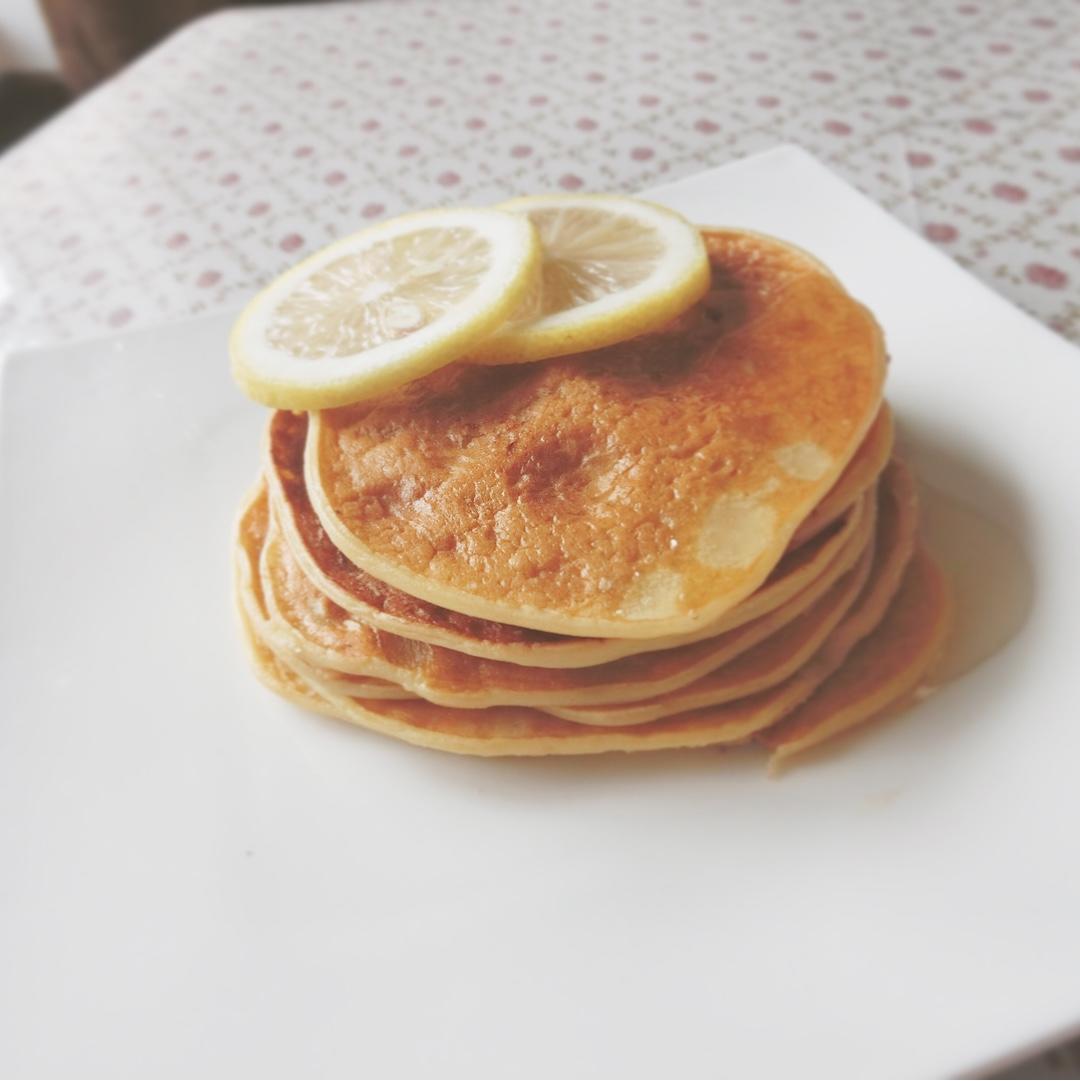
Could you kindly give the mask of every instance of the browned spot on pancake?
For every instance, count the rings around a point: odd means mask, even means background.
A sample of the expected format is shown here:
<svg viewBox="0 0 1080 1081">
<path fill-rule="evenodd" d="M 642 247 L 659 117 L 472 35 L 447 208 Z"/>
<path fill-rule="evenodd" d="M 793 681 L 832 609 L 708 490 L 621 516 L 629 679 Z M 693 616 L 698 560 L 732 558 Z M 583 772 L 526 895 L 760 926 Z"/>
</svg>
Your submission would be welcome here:
<svg viewBox="0 0 1080 1081">
<path fill-rule="evenodd" d="M 598 466 L 595 434 L 588 427 L 574 430 L 563 431 L 558 438 L 541 439 L 535 445 L 519 447 L 512 443 L 508 446 L 508 457 L 503 473 L 508 491 L 518 499 L 554 502 L 577 495 L 582 487 L 591 481 L 590 473 Z"/>
</svg>

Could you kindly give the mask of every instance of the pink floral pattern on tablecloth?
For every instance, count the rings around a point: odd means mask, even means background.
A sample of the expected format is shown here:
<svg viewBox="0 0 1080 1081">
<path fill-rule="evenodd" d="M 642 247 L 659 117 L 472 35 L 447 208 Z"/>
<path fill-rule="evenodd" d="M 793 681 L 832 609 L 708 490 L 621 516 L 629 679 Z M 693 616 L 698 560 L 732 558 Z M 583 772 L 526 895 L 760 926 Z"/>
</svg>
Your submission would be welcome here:
<svg viewBox="0 0 1080 1081">
<path fill-rule="evenodd" d="M 255 288 L 309 250 L 385 215 L 440 202 L 485 203 L 537 190 L 637 190 L 785 142 L 800 143 L 1004 295 L 1063 334 L 1080 342 L 1080 6 L 1073 0 L 917 0 L 889 5 L 856 0 L 454 0 L 368 0 L 357 4 L 231 11 L 192 24 L 0 159 L 0 347 L 53 343 L 235 306 Z"/>
</svg>

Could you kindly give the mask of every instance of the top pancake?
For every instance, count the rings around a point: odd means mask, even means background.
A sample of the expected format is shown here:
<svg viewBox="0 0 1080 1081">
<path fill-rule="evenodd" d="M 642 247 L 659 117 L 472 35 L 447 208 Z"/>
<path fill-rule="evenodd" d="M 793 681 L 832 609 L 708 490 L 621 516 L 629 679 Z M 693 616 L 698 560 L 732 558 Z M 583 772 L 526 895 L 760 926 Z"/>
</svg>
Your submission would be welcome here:
<svg viewBox="0 0 1080 1081">
<path fill-rule="evenodd" d="M 810 539 L 788 550 L 763 584 L 749 597 L 723 615 L 718 622 L 697 627 L 691 634 L 649 639 L 599 638 L 559 635 L 463 615 L 416 598 L 377 579 L 350 562 L 328 538 L 312 508 L 303 479 L 303 451 L 308 425 L 308 415 L 276 412 L 268 425 L 265 447 L 265 474 L 275 517 L 291 553 L 320 592 L 362 622 L 392 633 L 476 656 L 539 667 L 584 667 L 652 650 L 670 648 L 729 630 L 777 608 L 824 574 L 840 574 L 844 570 L 835 559 L 855 525 L 851 512 L 863 494 L 872 488 L 888 459 L 892 444 L 892 426 L 887 407 L 883 404 L 875 422 L 834 486 L 802 524 L 791 542 L 796 545 L 804 531 Z"/>
<path fill-rule="evenodd" d="M 885 363 L 881 334 L 871 315 L 812 257 L 779 241 L 745 232 L 715 231 L 704 234 L 713 268 L 713 287 L 701 303 L 663 331 L 593 352 L 535 364 L 494 368 L 453 365 L 370 402 L 313 415 L 304 460 L 311 504 L 334 543 L 356 566 L 414 596 L 465 614 L 561 634 L 637 638 L 686 633 L 717 619 L 762 584 L 797 528 L 831 487 L 862 440 L 880 405 Z"/>
</svg>

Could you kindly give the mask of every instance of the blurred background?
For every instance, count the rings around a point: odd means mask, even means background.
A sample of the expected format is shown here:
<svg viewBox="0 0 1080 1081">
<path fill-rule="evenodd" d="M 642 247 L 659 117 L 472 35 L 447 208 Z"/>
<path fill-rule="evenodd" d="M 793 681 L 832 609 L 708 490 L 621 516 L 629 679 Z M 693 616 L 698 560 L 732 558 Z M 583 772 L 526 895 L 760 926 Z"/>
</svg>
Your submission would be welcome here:
<svg viewBox="0 0 1080 1081">
<path fill-rule="evenodd" d="M 0 12 L 0 152 L 64 106 L 70 98 L 70 93 L 60 75 L 56 50 L 46 24 L 43 10 L 37 0 L 7 0 Z"/>
<path fill-rule="evenodd" d="M 0 8 L 0 152 L 68 104 L 73 99 L 109 77 L 174 30 L 197 17 L 228 6 L 245 6 L 244 0 L 116 0 L 4 0 Z"/>
</svg>

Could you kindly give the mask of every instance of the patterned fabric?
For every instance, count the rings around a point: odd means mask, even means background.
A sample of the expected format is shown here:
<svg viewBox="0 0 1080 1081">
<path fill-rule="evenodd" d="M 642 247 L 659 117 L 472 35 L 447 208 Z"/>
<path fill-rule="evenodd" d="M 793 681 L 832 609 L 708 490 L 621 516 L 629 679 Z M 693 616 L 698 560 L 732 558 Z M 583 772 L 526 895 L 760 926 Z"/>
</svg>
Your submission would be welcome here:
<svg viewBox="0 0 1080 1081">
<path fill-rule="evenodd" d="M 51 343 L 236 306 L 259 285 L 312 248 L 380 217 L 439 202 L 485 203 L 517 194 L 555 189 L 634 191 L 788 141 L 804 146 L 996 289 L 1066 336 L 1080 342 L 1080 6 L 1073 0 L 922 0 L 885 4 L 856 0 L 368 0 L 359 4 L 233 11 L 203 19 L 187 28 L 0 159 L 0 348 Z"/>
</svg>

